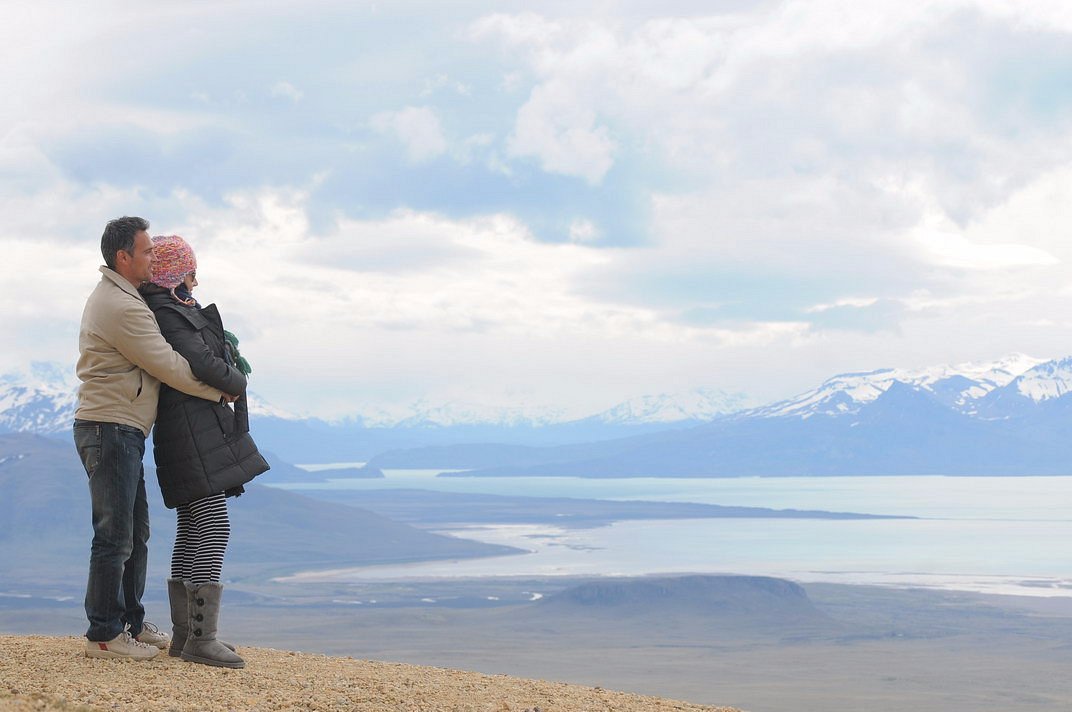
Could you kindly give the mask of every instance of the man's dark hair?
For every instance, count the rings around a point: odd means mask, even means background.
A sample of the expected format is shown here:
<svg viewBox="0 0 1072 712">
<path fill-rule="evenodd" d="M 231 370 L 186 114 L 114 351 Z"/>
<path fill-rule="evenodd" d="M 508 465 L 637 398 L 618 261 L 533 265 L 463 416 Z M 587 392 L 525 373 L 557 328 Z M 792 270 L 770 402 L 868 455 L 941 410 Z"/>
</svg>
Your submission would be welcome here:
<svg viewBox="0 0 1072 712">
<path fill-rule="evenodd" d="M 150 226 L 148 221 L 140 217 L 133 217 L 126 216 L 108 221 L 101 239 L 101 251 L 107 266 L 114 270 L 116 266 L 116 254 L 120 249 L 132 255 L 136 234 L 141 231 L 147 231 Z"/>
</svg>

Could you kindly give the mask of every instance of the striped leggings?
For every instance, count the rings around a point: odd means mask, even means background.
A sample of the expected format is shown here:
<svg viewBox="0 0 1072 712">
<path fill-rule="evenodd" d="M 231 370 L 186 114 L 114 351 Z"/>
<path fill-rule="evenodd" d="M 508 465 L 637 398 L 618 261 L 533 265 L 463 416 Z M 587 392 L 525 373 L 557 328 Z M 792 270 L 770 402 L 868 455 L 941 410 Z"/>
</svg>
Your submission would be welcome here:
<svg viewBox="0 0 1072 712">
<path fill-rule="evenodd" d="M 187 580 L 196 585 L 220 582 L 223 560 L 230 533 L 230 527 L 225 495 L 223 492 L 177 507 L 177 529 L 171 564 L 171 578 Z"/>
</svg>

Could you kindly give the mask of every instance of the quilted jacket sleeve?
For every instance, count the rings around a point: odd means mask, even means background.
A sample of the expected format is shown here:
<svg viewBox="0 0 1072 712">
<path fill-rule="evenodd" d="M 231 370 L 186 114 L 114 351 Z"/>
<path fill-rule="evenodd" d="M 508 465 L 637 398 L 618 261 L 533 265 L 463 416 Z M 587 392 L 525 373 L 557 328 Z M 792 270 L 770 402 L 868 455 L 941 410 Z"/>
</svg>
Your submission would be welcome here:
<svg viewBox="0 0 1072 712">
<path fill-rule="evenodd" d="M 152 313 L 143 301 L 135 298 L 122 298 L 121 311 L 117 317 L 108 320 L 106 337 L 125 358 L 159 380 L 178 390 L 193 396 L 215 401 L 221 397 L 220 389 L 198 377 L 189 364 L 167 344 L 163 338 Z"/>
<path fill-rule="evenodd" d="M 244 375 L 221 358 L 214 354 L 197 329 L 183 315 L 172 309 L 158 309 L 155 313 L 161 332 L 172 348 L 187 360 L 195 377 L 209 385 L 231 395 L 242 395 L 246 389 L 246 379 Z"/>
</svg>

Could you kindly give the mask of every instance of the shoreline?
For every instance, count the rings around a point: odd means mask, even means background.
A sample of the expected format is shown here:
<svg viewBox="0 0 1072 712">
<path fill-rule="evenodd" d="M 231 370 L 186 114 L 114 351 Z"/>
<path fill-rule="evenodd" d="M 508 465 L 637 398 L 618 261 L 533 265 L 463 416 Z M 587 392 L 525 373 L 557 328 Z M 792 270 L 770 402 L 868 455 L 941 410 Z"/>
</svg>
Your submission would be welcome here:
<svg viewBox="0 0 1072 712">
<path fill-rule="evenodd" d="M 565 572 L 558 574 L 542 572 L 521 572 L 510 575 L 491 574 L 479 575 L 410 575 L 396 573 L 401 567 L 394 565 L 383 565 L 391 569 L 392 575 L 377 575 L 378 566 L 371 566 L 301 572 L 271 579 L 271 583 L 316 585 L 379 584 L 422 584 L 525 581 L 544 579 L 561 581 L 638 578 L 660 578 L 705 575 L 730 576 L 763 576 L 788 580 L 806 587 L 813 585 L 830 585 L 910 591 L 925 591 L 972 594 L 998 597 L 1054 599 L 1067 599 L 1072 605 L 1072 580 L 1060 579 L 1040 580 L 1040 577 L 961 575 L 965 578 L 989 578 L 994 580 L 985 584 L 967 585 L 950 579 L 941 583 L 917 579 L 897 581 L 846 579 L 854 576 L 853 572 L 844 572 L 844 578 L 837 577 L 811 578 L 766 571 L 747 572 L 705 571 L 655 571 L 644 573 L 590 573 Z M 913 574 L 936 579 L 949 579 L 951 574 Z M 410 565 L 416 568 L 424 565 L 419 563 Z M 885 575 L 891 579 L 898 575 Z"/>
<path fill-rule="evenodd" d="M 884 559 L 847 561 L 849 567 L 836 566 L 841 555 L 833 555 L 829 561 L 808 561 L 808 566 L 788 566 L 775 545 L 780 541 L 802 541 L 797 526 L 810 520 L 655 520 L 625 520 L 594 528 L 578 528 L 548 524 L 474 524 L 427 531 L 528 551 L 524 553 L 497 556 L 303 570 L 272 578 L 274 583 L 339 585 L 376 582 L 440 582 L 478 580 L 604 578 L 700 575 L 737 575 L 781 577 L 802 584 L 824 583 L 910 589 L 961 591 L 985 594 L 1072 598 L 1072 575 L 998 572 L 975 569 L 936 571 L 900 565 L 903 552 L 895 550 Z M 746 547 L 744 552 L 708 551 L 701 547 L 683 547 L 684 557 L 668 546 L 662 549 L 641 539 L 676 542 L 679 528 L 692 526 L 721 534 L 732 529 L 738 543 L 754 535 L 774 556 L 750 558 L 753 549 Z M 828 523 L 859 528 L 860 533 L 891 520 Z M 872 567 L 876 564 L 888 564 L 887 571 Z M 701 535 L 687 540 L 706 541 Z M 929 520 L 908 520 L 926 525 Z"/>
<path fill-rule="evenodd" d="M 294 609 L 350 608 L 358 602 L 367 610 L 421 609 L 430 611 L 455 609 L 458 598 L 465 599 L 464 608 L 488 610 L 530 604 L 572 587 L 594 582 L 678 578 L 698 576 L 766 577 L 783 579 L 799 585 L 809 592 L 840 591 L 861 597 L 872 595 L 877 597 L 925 595 L 971 600 L 998 607 L 1022 607 L 1047 611 L 1072 618 L 1072 592 L 1047 595 L 1026 589 L 1002 591 L 915 585 L 819 580 L 808 581 L 764 574 L 674 572 L 635 576 L 603 576 L 564 574 L 559 576 L 527 575 L 469 577 L 388 579 L 365 579 L 355 582 L 292 580 L 226 582 L 225 604 L 230 611 L 250 611 L 262 608 L 280 607 Z M 48 612 L 83 623 L 82 597 L 71 592 L 26 592 L 5 586 L 0 592 L 0 634 L 30 634 L 31 630 L 16 623 L 19 611 L 30 610 Z M 160 608 L 155 614 L 162 622 L 166 617 L 166 592 L 163 587 L 149 585 L 144 598 L 147 607 Z M 48 628 L 47 633 L 60 632 L 69 628 Z M 353 600 L 362 594 L 366 600 Z M 340 598 L 345 591 L 350 598 Z"/>
</svg>

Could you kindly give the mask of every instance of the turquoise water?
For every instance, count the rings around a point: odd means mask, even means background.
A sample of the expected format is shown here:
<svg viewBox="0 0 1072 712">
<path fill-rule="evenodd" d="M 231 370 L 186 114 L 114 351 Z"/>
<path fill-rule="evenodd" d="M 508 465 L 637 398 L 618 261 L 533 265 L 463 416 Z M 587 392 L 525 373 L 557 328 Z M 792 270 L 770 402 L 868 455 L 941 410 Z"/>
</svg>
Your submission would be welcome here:
<svg viewBox="0 0 1072 712">
<path fill-rule="evenodd" d="M 621 522 L 596 529 L 572 530 L 551 526 L 478 526 L 449 530 L 448 534 L 520 547 L 530 554 L 475 560 L 372 567 L 301 574 L 300 578 L 332 581 L 473 576 L 626 575 L 697 572 L 778 575 L 798 580 L 934 587 L 1032 595 L 1072 595 L 1072 477 L 930 477 L 764 478 L 714 479 L 436 478 L 434 471 L 387 471 L 383 480 L 342 480 L 300 485 L 301 489 L 355 490 L 405 487 L 455 492 L 632 500 L 636 499 L 908 515 L 923 519 L 862 521 L 742 519 Z"/>
</svg>

